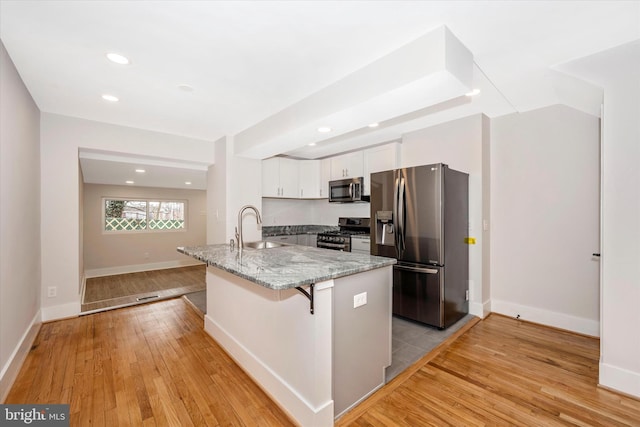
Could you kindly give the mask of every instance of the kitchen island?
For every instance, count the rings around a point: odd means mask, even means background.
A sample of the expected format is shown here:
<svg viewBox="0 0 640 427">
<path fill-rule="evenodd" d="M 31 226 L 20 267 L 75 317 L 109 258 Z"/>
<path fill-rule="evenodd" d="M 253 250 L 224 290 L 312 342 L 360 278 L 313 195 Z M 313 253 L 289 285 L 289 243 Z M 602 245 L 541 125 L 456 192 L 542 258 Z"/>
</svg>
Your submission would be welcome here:
<svg viewBox="0 0 640 427">
<path fill-rule="evenodd" d="M 267 249 L 244 249 L 241 256 L 227 245 L 211 245 L 200 247 L 180 247 L 177 251 L 207 263 L 207 313 L 205 317 L 205 329 L 266 392 L 299 424 L 305 426 L 331 426 L 334 420 L 384 384 L 385 368 L 391 364 L 391 316 L 392 270 L 394 259 L 293 245 L 288 245 Z"/>
</svg>

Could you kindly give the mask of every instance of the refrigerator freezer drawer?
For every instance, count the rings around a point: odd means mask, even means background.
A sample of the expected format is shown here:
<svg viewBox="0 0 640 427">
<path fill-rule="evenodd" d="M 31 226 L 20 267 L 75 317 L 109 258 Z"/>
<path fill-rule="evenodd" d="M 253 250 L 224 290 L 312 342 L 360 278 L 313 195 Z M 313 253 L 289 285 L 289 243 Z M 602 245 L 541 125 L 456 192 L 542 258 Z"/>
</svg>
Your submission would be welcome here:
<svg viewBox="0 0 640 427">
<path fill-rule="evenodd" d="M 416 267 L 412 266 L 395 265 L 393 280 L 393 314 L 440 328 L 444 328 L 443 313 L 443 302 L 442 269 L 437 267 L 429 268 Z"/>
</svg>

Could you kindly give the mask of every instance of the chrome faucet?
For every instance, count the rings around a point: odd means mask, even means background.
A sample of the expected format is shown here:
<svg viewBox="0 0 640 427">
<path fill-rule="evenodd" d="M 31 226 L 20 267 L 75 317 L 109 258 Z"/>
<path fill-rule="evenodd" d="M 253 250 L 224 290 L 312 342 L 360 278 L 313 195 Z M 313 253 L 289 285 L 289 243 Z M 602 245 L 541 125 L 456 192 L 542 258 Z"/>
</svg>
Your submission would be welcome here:
<svg viewBox="0 0 640 427">
<path fill-rule="evenodd" d="M 256 216 L 257 224 L 262 224 L 261 216 L 257 208 L 251 205 L 244 205 L 240 210 L 238 214 L 238 224 L 235 230 L 235 236 L 237 241 L 238 247 L 238 252 L 241 253 L 243 248 L 243 242 L 242 219 L 243 214 L 246 209 L 251 209 L 255 212 Z"/>
</svg>

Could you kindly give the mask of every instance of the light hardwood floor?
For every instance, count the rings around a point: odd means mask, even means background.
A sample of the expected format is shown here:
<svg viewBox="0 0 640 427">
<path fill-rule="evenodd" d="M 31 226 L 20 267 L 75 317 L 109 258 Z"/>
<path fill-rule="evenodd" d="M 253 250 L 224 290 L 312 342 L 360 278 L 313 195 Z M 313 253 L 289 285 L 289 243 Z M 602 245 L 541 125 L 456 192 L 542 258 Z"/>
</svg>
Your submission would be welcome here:
<svg viewBox="0 0 640 427">
<path fill-rule="evenodd" d="M 202 426 L 206 425 L 247 426 L 255 425 L 276 426 L 293 425 L 285 415 L 203 330 L 202 319 L 180 298 L 98 313 L 44 324 L 28 357 L 5 403 L 70 403 L 71 426 Z"/>
<path fill-rule="evenodd" d="M 442 346 L 426 356 L 340 420 L 337 426 L 449 426 L 640 426 L 640 401 L 598 387 L 599 340 L 493 314 L 479 322 L 449 345 Z"/>
<path fill-rule="evenodd" d="M 92 278 L 86 280 L 83 300 L 81 310 L 85 312 L 109 308 L 118 307 L 171 298 L 206 289 L 206 265 L 201 265 L 140 272 Z"/>
<path fill-rule="evenodd" d="M 281 411 L 202 329 L 202 319 L 181 298 L 169 300 L 44 324 L 28 357 L 5 403 L 70 403 L 72 426 L 152 426 L 222 425 L 233 426 L 286 426 L 292 424 Z M 485 321 L 471 322 L 460 331 L 455 341 L 442 344 L 337 422 L 339 426 L 519 425 L 523 426 L 584 425 L 597 426 L 640 425 L 640 402 L 597 387 L 598 340 L 491 314 Z"/>
</svg>

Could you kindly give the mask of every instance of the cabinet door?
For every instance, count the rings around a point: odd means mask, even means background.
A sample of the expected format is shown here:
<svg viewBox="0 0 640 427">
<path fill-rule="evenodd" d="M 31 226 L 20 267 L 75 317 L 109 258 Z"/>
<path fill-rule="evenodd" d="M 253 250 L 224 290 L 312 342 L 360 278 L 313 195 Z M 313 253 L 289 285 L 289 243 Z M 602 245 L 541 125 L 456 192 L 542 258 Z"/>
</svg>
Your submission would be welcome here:
<svg viewBox="0 0 640 427">
<path fill-rule="evenodd" d="M 356 152 L 347 154 L 347 159 L 346 178 L 362 177 L 364 173 L 363 153 L 361 150 Z"/>
<path fill-rule="evenodd" d="M 364 195 L 370 195 L 370 174 L 372 173 L 396 169 L 399 163 L 398 161 L 399 143 L 392 143 L 381 146 L 365 150 L 364 151 Z"/>
<path fill-rule="evenodd" d="M 351 241 L 351 251 L 354 253 L 370 254 L 370 238 L 364 238 L 360 237 L 352 236 Z"/>
<path fill-rule="evenodd" d="M 303 160 L 298 162 L 299 168 L 299 191 L 299 198 L 320 198 L 320 161 L 316 160 Z"/>
<path fill-rule="evenodd" d="M 281 197 L 290 198 L 299 198 L 299 174 L 298 161 L 293 159 L 280 158 L 280 177 Z"/>
<path fill-rule="evenodd" d="M 345 174 L 346 166 L 347 162 L 346 155 L 342 155 L 338 156 L 330 158 L 331 164 L 331 171 L 330 176 L 331 180 L 336 180 L 340 179 L 345 178 Z"/>
<path fill-rule="evenodd" d="M 345 178 L 359 177 L 363 176 L 363 153 L 361 150 L 356 152 L 350 153 L 334 157 L 331 158 L 331 179 L 334 180 Z"/>
<path fill-rule="evenodd" d="M 276 236 L 272 236 L 265 238 L 265 240 L 270 241 L 285 243 L 293 244 L 297 244 L 297 235 L 278 235 Z"/>
<path fill-rule="evenodd" d="M 279 170 L 280 166 L 280 158 L 271 158 L 262 161 L 262 197 L 280 197 L 280 174 Z"/>
<path fill-rule="evenodd" d="M 321 160 L 320 190 L 319 194 L 321 198 L 328 198 L 329 194 L 328 183 L 331 179 L 331 160 L 332 159 L 329 158 Z"/>
</svg>

